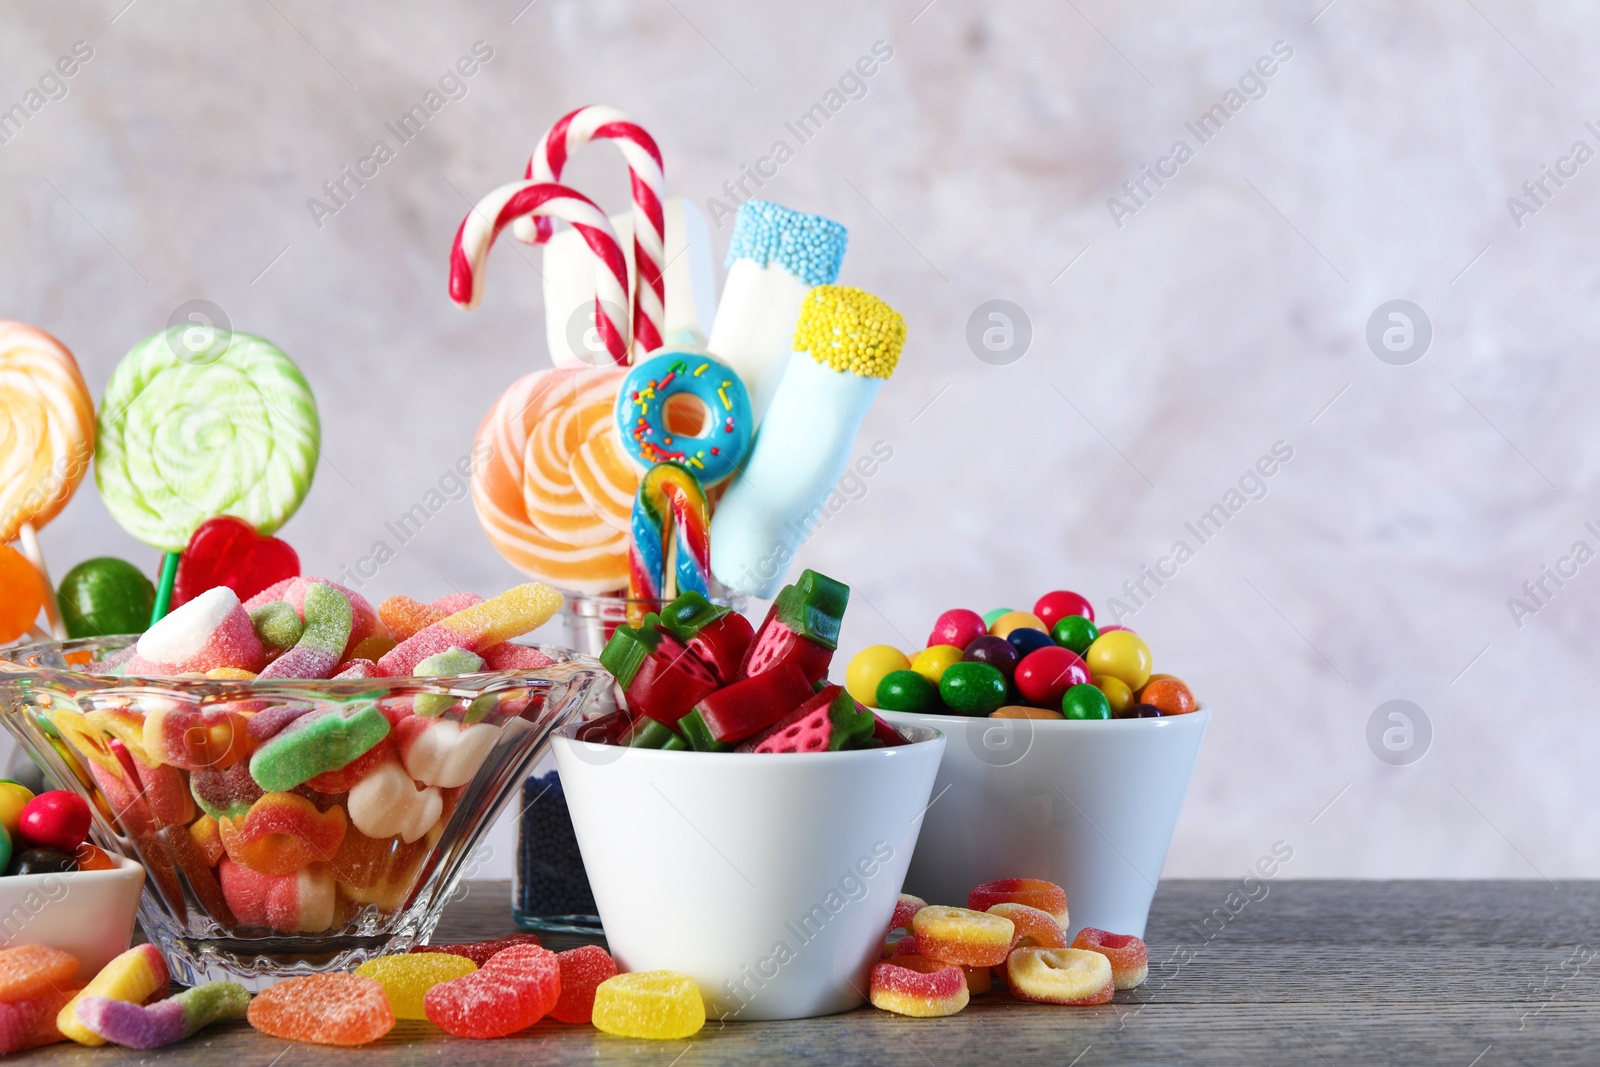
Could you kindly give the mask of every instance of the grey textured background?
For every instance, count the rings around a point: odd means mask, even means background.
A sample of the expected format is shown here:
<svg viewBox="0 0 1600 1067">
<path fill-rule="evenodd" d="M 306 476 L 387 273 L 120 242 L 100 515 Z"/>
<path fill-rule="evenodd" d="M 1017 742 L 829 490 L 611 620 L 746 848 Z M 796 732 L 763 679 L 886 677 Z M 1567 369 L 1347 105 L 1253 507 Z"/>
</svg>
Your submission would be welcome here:
<svg viewBox="0 0 1600 1067">
<path fill-rule="evenodd" d="M 857 445 L 888 441 L 895 456 L 815 538 L 801 558 L 855 586 L 844 646 L 918 643 L 945 606 L 1027 606 L 1045 588 L 1075 587 L 1102 603 L 1161 556 L 1279 440 L 1294 456 L 1132 619 L 1165 670 L 1183 675 L 1216 711 L 1167 873 L 1232 877 L 1281 837 L 1297 850 L 1285 876 L 1600 876 L 1600 842 L 1578 830 L 1593 799 L 1595 566 L 1584 567 L 1519 628 L 1506 601 L 1589 534 L 1596 478 L 1593 241 L 1600 162 L 1590 162 L 1518 227 L 1505 201 L 1581 139 L 1600 149 L 1584 120 L 1600 117 L 1599 27 L 1586 6 L 1492 0 L 1174 5 L 1077 0 L 989 5 L 964 0 L 756 5 L 709 1 L 415 3 L 9 3 L 0 35 L 0 108 L 17 101 L 79 39 L 95 56 L 0 151 L 0 313 L 48 328 L 73 347 L 97 396 L 119 357 L 191 298 L 215 301 L 237 327 L 270 336 L 302 364 L 318 393 L 326 426 L 322 466 L 307 505 L 284 531 L 312 572 L 336 576 L 458 460 L 497 390 L 546 359 L 535 251 L 496 249 L 483 309 L 464 315 L 446 299 L 447 251 L 469 200 L 516 176 L 541 130 L 572 106 L 599 101 L 623 107 L 654 133 L 666 153 L 669 191 L 706 203 L 881 39 L 895 55 L 761 193 L 851 227 L 844 281 L 877 292 L 907 315 L 910 346 Z M 429 596 L 512 583 L 463 501 L 446 506 L 364 591 Z M 494 57 L 353 200 L 318 228 L 305 204 L 480 39 Z M 1278 40 L 1294 55 L 1138 212 L 1116 224 L 1106 201 L 1157 159 Z M 155 562 L 114 525 L 90 488 L 44 534 L 54 569 L 106 552 Z M 1395 297 L 1416 301 L 1432 321 L 1432 347 L 1412 366 L 1380 363 L 1364 340 L 1369 315 Z M 1432 721 L 1433 744 L 1420 763 L 1391 767 L 1368 749 L 1368 717 L 1389 699 L 1414 700 Z M 1010 366 L 981 363 L 966 344 L 968 315 L 992 298 L 1016 302 L 1032 320 L 1032 347 Z M 583 152 L 568 177 L 617 211 L 627 202 L 623 166 L 612 149 Z M 482 874 L 508 870 L 506 830 Z"/>
</svg>

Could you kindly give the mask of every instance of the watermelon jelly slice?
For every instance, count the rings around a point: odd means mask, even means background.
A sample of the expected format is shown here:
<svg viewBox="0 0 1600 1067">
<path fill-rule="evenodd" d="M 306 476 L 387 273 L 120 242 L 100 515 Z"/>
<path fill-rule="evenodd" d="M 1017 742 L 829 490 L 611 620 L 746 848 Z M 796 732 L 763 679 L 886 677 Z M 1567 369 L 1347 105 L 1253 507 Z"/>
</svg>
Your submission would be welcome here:
<svg viewBox="0 0 1600 1067">
<path fill-rule="evenodd" d="M 835 751 L 871 747 L 881 743 L 874 738 L 875 719 L 872 713 L 857 703 L 839 686 L 831 684 L 767 731 L 746 741 L 738 750 L 759 753 L 794 753 Z"/>
<path fill-rule="evenodd" d="M 774 725 L 815 696 L 811 685 L 798 668 L 791 664 L 781 664 L 772 670 L 734 683 L 703 698 L 678 724 L 693 748 L 702 728 L 709 741 L 729 744 L 740 742 Z"/>
<path fill-rule="evenodd" d="M 807 568 L 797 583 L 783 587 L 776 598 L 744 657 L 740 673 L 745 677 L 759 675 L 782 663 L 788 663 L 800 668 L 809 682 L 815 683 L 825 678 L 837 643 L 840 625 L 848 601 L 849 587 Z"/>
<path fill-rule="evenodd" d="M 688 590 L 665 607 L 661 614 L 661 628 L 683 643 L 710 669 L 720 682 L 726 684 L 740 679 L 739 667 L 753 639 L 753 628 L 748 619 L 727 607 L 712 604 L 698 592 Z"/>
<path fill-rule="evenodd" d="M 652 613 L 645 615 L 639 627 L 619 626 L 600 656 L 601 664 L 616 677 L 630 710 L 672 726 L 700 700 L 720 687 L 716 677 L 686 646 L 660 628 L 660 617 Z"/>
</svg>

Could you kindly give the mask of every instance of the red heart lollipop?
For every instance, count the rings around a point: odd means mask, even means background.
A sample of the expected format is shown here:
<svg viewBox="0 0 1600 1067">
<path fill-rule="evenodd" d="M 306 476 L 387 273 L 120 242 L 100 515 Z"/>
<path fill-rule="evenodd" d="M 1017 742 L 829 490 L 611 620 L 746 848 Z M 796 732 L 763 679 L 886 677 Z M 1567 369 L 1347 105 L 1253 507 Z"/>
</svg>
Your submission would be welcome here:
<svg viewBox="0 0 1600 1067">
<path fill-rule="evenodd" d="M 172 602 L 174 608 L 219 585 L 229 586 L 243 601 L 281 580 L 300 576 L 300 563 L 295 550 L 281 539 L 260 536 L 251 525 L 237 517 L 223 516 L 206 521 L 193 534 L 179 561 Z"/>
</svg>

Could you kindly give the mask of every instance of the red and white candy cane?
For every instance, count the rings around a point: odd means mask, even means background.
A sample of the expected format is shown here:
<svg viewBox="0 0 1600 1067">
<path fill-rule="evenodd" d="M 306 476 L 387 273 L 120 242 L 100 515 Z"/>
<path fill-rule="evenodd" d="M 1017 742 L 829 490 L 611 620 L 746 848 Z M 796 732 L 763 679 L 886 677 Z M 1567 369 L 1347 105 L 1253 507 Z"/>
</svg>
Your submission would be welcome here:
<svg viewBox="0 0 1600 1067">
<path fill-rule="evenodd" d="M 617 144 L 629 166 L 633 200 L 634 258 L 636 273 L 633 298 L 633 343 L 635 361 L 665 344 L 664 278 L 665 260 L 664 219 L 664 171 L 660 152 L 652 136 L 617 108 L 595 105 L 577 109 L 558 120 L 541 138 L 528 162 L 525 179 L 558 183 L 572 153 L 593 140 L 611 140 Z M 526 243 L 537 244 L 548 240 L 554 231 L 550 220 L 537 217 L 515 223 L 514 234 Z"/>
<path fill-rule="evenodd" d="M 516 219 L 529 216 L 565 220 L 578 231 L 603 266 L 596 274 L 596 328 L 609 357 L 616 365 L 629 365 L 629 323 L 617 320 L 610 310 L 628 308 L 626 260 L 620 242 L 605 213 L 592 201 L 567 186 L 549 182 L 524 181 L 510 183 L 497 188 L 478 202 L 460 225 L 452 249 L 449 289 L 452 300 L 467 309 L 476 308 L 481 300 L 487 256 L 498 234 Z"/>
</svg>

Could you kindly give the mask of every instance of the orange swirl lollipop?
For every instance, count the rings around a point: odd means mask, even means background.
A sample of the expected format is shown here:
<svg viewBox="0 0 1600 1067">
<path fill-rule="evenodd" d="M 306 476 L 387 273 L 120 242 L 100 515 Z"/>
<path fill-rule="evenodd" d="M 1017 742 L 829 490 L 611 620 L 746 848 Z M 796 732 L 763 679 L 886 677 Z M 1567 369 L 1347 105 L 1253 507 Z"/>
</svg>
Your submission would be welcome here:
<svg viewBox="0 0 1600 1067">
<path fill-rule="evenodd" d="M 473 479 L 473 500 L 481 523 L 500 554 L 524 573 L 576 593 L 597 594 L 625 588 L 628 584 L 631 510 L 640 474 L 619 443 L 611 408 L 626 369 L 583 367 L 535 372 L 517 381 L 501 396 L 477 432 L 478 448 L 488 454 Z"/>
<path fill-rule="evenodd" d="M 21 537 L 23 553 L 38 571 L 47 591 L 51 585 L 35 533 L 63 509 L 81 482 L 93 454 L 95 434 L 94 404 L 73 356 L 55 337 L 20 322 L 0 320 L 0 546 Z M 43 599 L 47 616 L 57 637 L 66 637 L 52 591 Z"/>
</svg>

